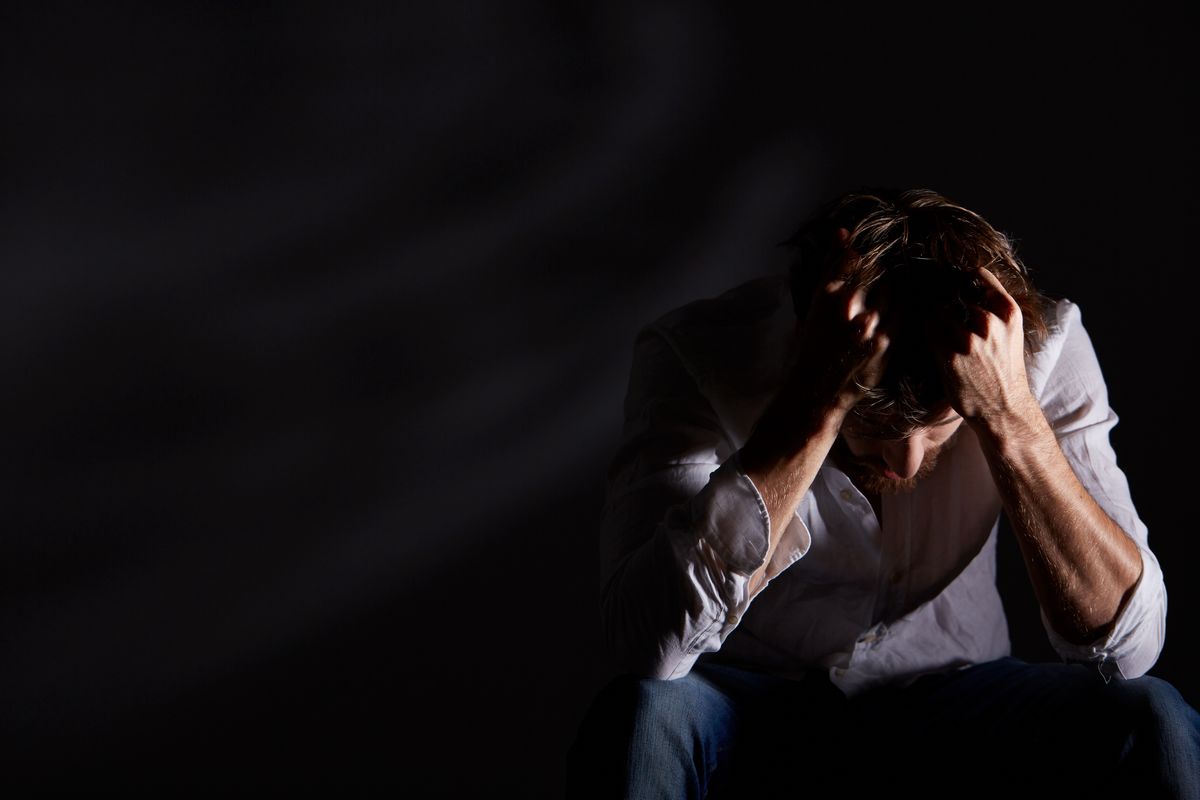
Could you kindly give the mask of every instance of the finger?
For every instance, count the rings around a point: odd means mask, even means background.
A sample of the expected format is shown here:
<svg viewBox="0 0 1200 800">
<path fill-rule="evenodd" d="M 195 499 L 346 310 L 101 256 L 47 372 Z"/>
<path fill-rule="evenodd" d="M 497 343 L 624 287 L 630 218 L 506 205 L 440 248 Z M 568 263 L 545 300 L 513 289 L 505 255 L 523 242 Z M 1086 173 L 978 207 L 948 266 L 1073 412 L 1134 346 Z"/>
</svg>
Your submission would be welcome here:
<svg viewBox="0 0 1200 800">
<path fill-rule="evenodd" d="M 976 273 L 976 277 L 982 291 L 983 306 L 1006 322 L 1017 307 L 1016 301 L 1007 291 L 999 279 L 990 271 L 981 266 Z"/>
<path fill-rule="evenodd" d="M 878 311 L 873 310 L 865 312 L 865 318 L 866 322 L 864 330 L 864 335 L 869 339 L 875 337 L 880 321 L 881 317 Z"/>
<path fill-rule="evenodd" d="M 856 288 L 850 295 L 847 308 L 848 318 L 853 319 L 861 315 L 866 309 L 866 299 L 867 295 L 865 289 L 861 288 Z"/>
<path fill-rule="evenodd" d="M 976 271 L 976 276 L 982 281 L 989 285 L 993 290 L 997 291 L 1003 295 L 1009 296 L 1003 285 L 996 275 L 985 267 L 979 267 Z"/>
<path fill-rule="evenodd" d="M 835 295 L 845 287 L 846 281 L 841 278 L 829 281 L 824 286 L 824 290 L 831 295 Z"/>
<path fill-rule="evenodd" d="M 882 330 L 867 343 L 867 349 L 862 366 L 858 373 L 858 381 L 861 386 L 868 388 L 878 385 L 886 369 L 888 350 L 891 340 Z"/>
<path fill-rule="evenodd" d="M 891 343 L 891 337 L 885 331 L 881 330 L 875 335 L 875 355 L 880 356 L 885 355 Z"/>
<path fill-rule="evenodd" d="M 858 333 L 859 341 L 864 343 L 870 340 L 874 337 L 880 321 L 880 317 L 878 312 L 873 310 L 865 310 L 855 316 L 851 321 L 854 325 Z"/>
<path fill-rule="evenodd" d="M 827 274 L 827 279 L 844 279 L 852 273 L 858 255 L 851 245 L 851 234 L 845 227 L 836 230 L 836 241 L 832 244 L 829 259 L 826 266 Z"/>
<path fill-rule="evenodd" d="M 988 311 L 982 308 L 969 305 L 966 309 L 966 317 L 963 326 L 967 331 L 983 338 L 987 338 L 989 330 L 989 318 Z"/>
<path fill-rule="evenodd" d="M 798 321 L 802 322 L 806 320 L 819 319 L 831 315 L 835 320 L 839 314 L 846 314 L 848 300 L 845 295 L 846 281 L 839 279 L 823 282 L 809 299 L 808 310 L 804 318 Z"/>
<path fill-rule="evenodd" d="M 870 341 L 870 360 L 874 362 L 879 362 L 885 355 L 891 343 L 891 337 L 883 330 L 879 328 L 873 335 Z"/>
</svg>

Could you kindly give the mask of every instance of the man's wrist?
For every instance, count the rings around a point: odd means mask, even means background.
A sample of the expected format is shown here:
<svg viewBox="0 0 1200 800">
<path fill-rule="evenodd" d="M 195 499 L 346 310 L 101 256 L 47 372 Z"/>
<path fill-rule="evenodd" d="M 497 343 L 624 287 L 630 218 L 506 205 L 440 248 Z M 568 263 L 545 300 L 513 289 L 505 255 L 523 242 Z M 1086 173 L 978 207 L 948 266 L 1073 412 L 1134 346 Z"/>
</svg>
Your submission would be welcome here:
<svg viewBox="0 0 1200 800">
<path fill-rule="evenodd" d="M 831 446 L 839 431 L 846 412 L 834 406 L 814 406 L 799 402 L 791 403 L 789 398 L 779 396 L 768 408 L 755 426 L 749 439 L 741 448 L 741 463 L 746 471 L 766 469 L 802 456 L 802 450 L 816 442 L 826 442 Z"/>
<path fill-rule="evenodd" d="M 1030 394 L 994 413 L 966 419 L 974 430 L 984 448 L 1006 453 L 1014 452 L 1027 446 L 1045 444 L 1056 440 L 1052 430 L 1035 398 Z"/>
</svg>

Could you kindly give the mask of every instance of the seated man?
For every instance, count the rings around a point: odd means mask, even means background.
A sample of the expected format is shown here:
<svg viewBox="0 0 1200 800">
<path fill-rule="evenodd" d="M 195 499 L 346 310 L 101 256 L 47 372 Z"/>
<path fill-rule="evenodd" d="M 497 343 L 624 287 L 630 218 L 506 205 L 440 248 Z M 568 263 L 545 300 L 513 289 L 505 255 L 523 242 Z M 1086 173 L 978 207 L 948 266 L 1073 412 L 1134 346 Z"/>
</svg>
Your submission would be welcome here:
<svg viewBox="0 0 1200 800">
<path fill-rule="evenodd" d="M 929 190 L 856 192 L 830 203 L 786 242 L 799 253 L 787 276 L 768 275 L 669 313 L 639 331 L 626 402 L 625 438 L 611 465 L 602 535 L 602 623 L 606 641 L 624 670 L 592 704 L 568 756 L 568 797 L 753 797 L 782 788 L 794 796 L 859 796 L 912 789 L 917 797 L 978 797 L 1015 791 L 1034 796 L 1200 797 L 1200 717 L 1167 682 L 1146 675 L 1164 646 L 1166 598 L 1163 576 L 1107 436 L 1117 420 L 1078 307 L 1067 299 L 1052 302 L 1036 291 L 1007 238 L 976 214 Z M 1041 610 L 1045 631 L 1064 663 L 1030 664 L 1013 658 L 996 577 L 996 540 L 1001 509 L 1009 520 Z"/>
</svg>

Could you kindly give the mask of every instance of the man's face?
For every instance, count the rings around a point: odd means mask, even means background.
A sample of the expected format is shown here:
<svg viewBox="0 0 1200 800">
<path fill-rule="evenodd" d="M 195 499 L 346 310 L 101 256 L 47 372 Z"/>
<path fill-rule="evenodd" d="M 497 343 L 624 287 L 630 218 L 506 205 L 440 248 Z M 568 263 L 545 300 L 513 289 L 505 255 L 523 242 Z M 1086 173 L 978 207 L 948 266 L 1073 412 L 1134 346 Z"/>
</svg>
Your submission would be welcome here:
<svg viewBox="0 0 1200 800">
<path fill-rule="evenodd" d="M 901 439 L 880 437 L 868 431 L 856 430 L 851 423 L 843 426 L 839 443 L 834 449 L 835 461 L 864 493 L 887 494 L 909 491 L 933 471 L 940 453 L 952 446 L 963 423 L 962 417 L 950 409 L 935 418 L 937 422 L 916 429 L 910 436 Z"/>
</svg>

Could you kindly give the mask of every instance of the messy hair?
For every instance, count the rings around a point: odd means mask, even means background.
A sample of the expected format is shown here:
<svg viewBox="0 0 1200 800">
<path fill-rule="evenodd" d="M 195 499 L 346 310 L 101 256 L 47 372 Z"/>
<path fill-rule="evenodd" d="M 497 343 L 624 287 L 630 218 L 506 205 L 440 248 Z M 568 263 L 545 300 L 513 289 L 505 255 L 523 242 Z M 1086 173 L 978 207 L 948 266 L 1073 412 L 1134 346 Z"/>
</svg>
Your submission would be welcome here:
<svg viewBox="0 0 1200 800">
<path fill-rule="evenodd" d="M 852 410 L 857 425 L 888 438 L 902 437 L 929 423 L 950 404 L 941 376 L 941 368 L 921 331 L 925 325 L 976 303 L 980 289 L 972 274 L 982 266 L 994 274 L 1019 306 L 1023 318 L 1025 353 L 1034 353 L 1046 336 L 1049 301 L 1032 283 L 1009 238 L 975 213 L 930 190 L 872 189 L 848 193 L 828 203 L 780 244 L 797 252 L 788 270 L 796 316 L 805 316 L 813 292 L 831 276 L 847 245 L 857 254 L 848 271 L 839 274 L 854 287 L 867 289 L 868 304 L 881 302 L 904 311 L 890 345 L 885 375 Z M 849 230 L 849 240 L 842 246 L 837 234 L 839 227 Z"/>
</svg>

